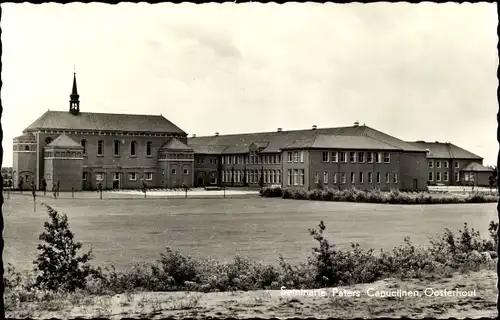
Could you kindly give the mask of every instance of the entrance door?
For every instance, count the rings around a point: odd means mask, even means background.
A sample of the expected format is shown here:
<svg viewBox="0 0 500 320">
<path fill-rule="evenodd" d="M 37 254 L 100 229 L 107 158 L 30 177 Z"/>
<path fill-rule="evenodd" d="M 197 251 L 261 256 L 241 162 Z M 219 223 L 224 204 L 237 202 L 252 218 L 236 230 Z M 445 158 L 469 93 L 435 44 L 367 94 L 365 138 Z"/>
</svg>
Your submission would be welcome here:
<svg viewBox="0 0 500 320">
<path fill-rule="evenodd" d="M 113 175 L 113 189 L 120 189 L 120 173 L 116 172 Z"/>
</svg>

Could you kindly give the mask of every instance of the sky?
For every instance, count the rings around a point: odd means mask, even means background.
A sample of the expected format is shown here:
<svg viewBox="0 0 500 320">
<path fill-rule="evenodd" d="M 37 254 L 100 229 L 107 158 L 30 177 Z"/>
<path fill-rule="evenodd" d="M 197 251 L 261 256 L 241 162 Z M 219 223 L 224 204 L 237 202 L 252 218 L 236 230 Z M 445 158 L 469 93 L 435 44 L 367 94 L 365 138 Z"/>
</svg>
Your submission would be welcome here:
<svg viewBox="0 0 500 320">
<path fill-rule="evenodd" d="M 464 4 L 404 3 L 342 4 L 288 3 L 283 5 L 254 3 L 236 4 L 145 4 L 121 3 L 117 5 L 100 4 L 22 4 L 2 3 L 2 89 L 4 166 L 12 166 L 12 140 L 47 110 L 68 110 L 74 69 L 76 70 L 81 112 L 161 114 L 192 136 L 266 131 L 304 129 L 316 125 L 320 127 L 350 126 L 356 121 L 404 140 L 449 141 L 483 157 L 485 166 L 495 164 L 498 150 L 496 139 L 498 41 L 496 29 L 498 22 L 496 3 Z"/>
</svg>

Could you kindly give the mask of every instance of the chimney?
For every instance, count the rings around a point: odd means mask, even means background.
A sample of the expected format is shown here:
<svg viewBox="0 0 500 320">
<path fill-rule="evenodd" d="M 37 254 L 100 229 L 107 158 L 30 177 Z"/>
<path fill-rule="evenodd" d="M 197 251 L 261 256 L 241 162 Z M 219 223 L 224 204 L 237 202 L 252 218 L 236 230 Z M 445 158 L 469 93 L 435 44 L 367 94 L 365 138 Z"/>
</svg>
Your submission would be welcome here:
<svg viewBox="0 0 500 320">
<path fill-rule="evenodd" d="M 317 128 L 316 124 L 315 126 L 314 124 L 312 127 L 312 130 L 316 130 Z"/>
<path fill-rule="evenodd" d="M 355 121 L 354 123 L 354 127 L 358 127 L 359 125 L 359 121 Z"/>
<path fill-rule="evenodd" d="M 219 136 L 219 132 L 215 132 L 215 136 Z"/>
<path fill-rule="evenodd" d="M 282 128 L 277 128 L 277 132 L 282 132 Z"/>
</svg>

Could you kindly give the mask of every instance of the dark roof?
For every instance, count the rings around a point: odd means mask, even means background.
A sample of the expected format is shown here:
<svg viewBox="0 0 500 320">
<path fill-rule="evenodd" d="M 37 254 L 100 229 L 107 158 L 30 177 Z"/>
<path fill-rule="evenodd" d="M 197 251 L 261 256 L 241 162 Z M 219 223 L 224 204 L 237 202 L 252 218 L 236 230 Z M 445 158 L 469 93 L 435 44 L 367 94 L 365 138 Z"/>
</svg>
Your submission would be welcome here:
<svg viewBox="0 0 500 320">
<path fill-rule="evenodd" d="M 306 144 L 316 140 L 317 135 L 328 136 L 365 136 L 371 138 L 371 140 L 358 139 L 357 141 L 352 140 L 353 144 L 362 142 L 362 146 L 366 146 L 367 141 L 373 141 L 373 144 L 382 145 L 386 148 L 391 148 L 397 150 L 420 152 L 425 152 L 425 150 L 406 142 L 366 126 L 352 126 L 348 127 L 325 128 L 285 131 L 223 135 L 196 137 L 188 138 L 188 144 L 198 153 L 204 153 L 199 151 L 204 151 L 205 146 L 227 146 L 221 153 L 225 154 L 234 153 L 248 153 L 250 144 L 267 142 L 267 146 L 261 151 L 265 153 L 279 153 L 281 149 L 291 145 L 301 143 Z M 355 144 L 349 146 L 349 148 L 354 148 L 359 147 Z M 326 138 L 320 138 L 321 142 Z"/>
<path fill-rule="evenodd" d="M 118 114 L 81 112 L 75 115 L 65 111 L 47 111 L 29 126 L 24 131 L 34 131 L 39 129 L 50 130 L 89 130 L 109 131 L 132 132 L 174 133 L 186 134 L 186 133 L 163 116 L 153 115 Z"/>
<path fill-rule="evenodd" d="M 76 142 L 66 135 L 62 134 L 54 140 L 49 144 L 48 143 L 47 147 L 52 148 L 65 148 L 70 147 L 75 148 L 75 147 L 79 148 L 83 148 L 80 144 Z"/>
<path fill-rule="evenodd" d="M 302 148 L 323 149 L 329 149 L 333 148 L 337 149 L 367 149 L 390 150 L 399 150 L 396 147 L 379 141 L 367 136 L 345 136 L 323 135 L 317 135 L 315 137 L 297 142 L 287 146 L 283 149 L 298 149 Z"/>
<path fill-rule="evenodd" d="M 192 151 L 194 150 L 182 142 L 175 138 L 172 138 L 172 139 L 163 145 L 161 149 L 170 150 L 179 150 L 188 151 Z"/>
<path fill-rule="evenodd" d="M 484 166 L 478 163 L 471 163 L 462 169 L 462 171 L 470 171 L 481 172 L 479 171 L 493 172 L 494 170 L 490 168 Z"/>
<path fill-rule="evenodd" d="M 18 136 L 13 139 L 14 141 L 19 140 L 36 140 L 36 138 L 33 134 L 28 132 L 29 133 L 25 133 L 22 135 Z"/>
<path fill-rule="evenodd" d="M 482 160 L 483 158 L 451 143 L 435 142 L 430 142 L 419 141 L 410 143 L 421 148 L 429 150 L 428 158 L 436 158 L 459 159 L 469 159 Z"/>
<path fill-rule="evenodd" d="M 192 147 L 195 153 L 200 154 L 220 154 L 229 146 L 209 145 L 195 145 L 197 146 L 190 145 L 190 147 Z"/>
</svg>

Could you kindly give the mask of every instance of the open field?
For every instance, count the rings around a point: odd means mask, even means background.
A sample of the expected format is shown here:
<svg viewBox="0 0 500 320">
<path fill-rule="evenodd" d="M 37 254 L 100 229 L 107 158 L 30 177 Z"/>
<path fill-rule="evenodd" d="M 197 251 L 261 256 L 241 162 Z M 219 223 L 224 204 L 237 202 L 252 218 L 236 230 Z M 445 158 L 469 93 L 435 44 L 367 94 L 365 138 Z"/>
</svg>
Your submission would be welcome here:
<svg viewBox="0 0 500 320">
<path fill-rule="evenodd" d="M 262 198 L 256 197 L 228 199 L 215 198 L 199 199 L 86 199 L 51 199 L 47 197 L 39 199 L 68 215 L 71 229 L 75 233 L 76 239 L 93 248 L 95 258 L 93 262 L 101 266 L 113 264 L 119 269 L 129 266 L 135 261 L 152 261 L 157 259 L 166 246 L 197 256 L 230 259 L 237 253 L 247 257 L 274 263 L 279 254 L 292 261 L 304 261 L 314 243 L 306 229 L 316 227 L 320 219 L 325 222 L 331 242 L 341 245 L 357 242 L 364 247 L 391 249 L 402 242 L 405 236 L 409 236 L 415 244 L 428 244 L 428 236 L 442 233 L 446 226 L 455 231 L 462 228 L 465 221 L 486 236 L 489 220 L 497 220 L 496 203 L 478 204 L 458 204 L 423 206 L 388 205 L 313 201 L 289 201 L 277 198 Z M 5 245 L 4 259 L 19 268 L 31 267 L 31 262 L 35 258 L 39 235 L 48 216 L 40 204 L 34 213 L 32 199 L 28 196 L 11 194 L 10 199 L 5 199 L 4 210 L 5 229 L 4 233 Z"/>
<path fill-rule="evenodd" d="M 343 318 L 378 318 L 382 317 L 439 318 L 477 318 L 481 317 L 496 318 L 498 314 L 496 303 L 498 292 L 496 285 L 497 277 L 494 270 L 484 270 L 467 274 L 456 274 L 452 277 L 432 282 L 421 280 L 406 280 L 386 279 L 372 283 L 336 288 L 354 294 L 359 293 L 359 297 L 332 296 L 330 288 L 324 290 L 326 296 L 284 296 L 280 290 L 267 290 L 244 292 L 200 293 L 176 292 L 162 292 L 128 293 L 111 296 L 84 296 L 77 294 L 68 294 L 63 298 L 35 303 L 23 303 L 19 309 L 7 311 L 7 316 L 21 318 L 27 317 L 38 318 L 48 318 L 103 317 L 115 319 L 126 317 L 164 318 L 169 317 L 181 318 L 216 317 L 256 317 L 275 318 L 305 317 L 324 318 L 328 317 Z M 427 288 L 437 291 L 441 290 L 469 292 L 471 296 L 431 296 L 432 291 Z M 381 297 L 372 295 L 398 290 L 405 292 L 417 292 L 419 296 Z"/>
</svg>

